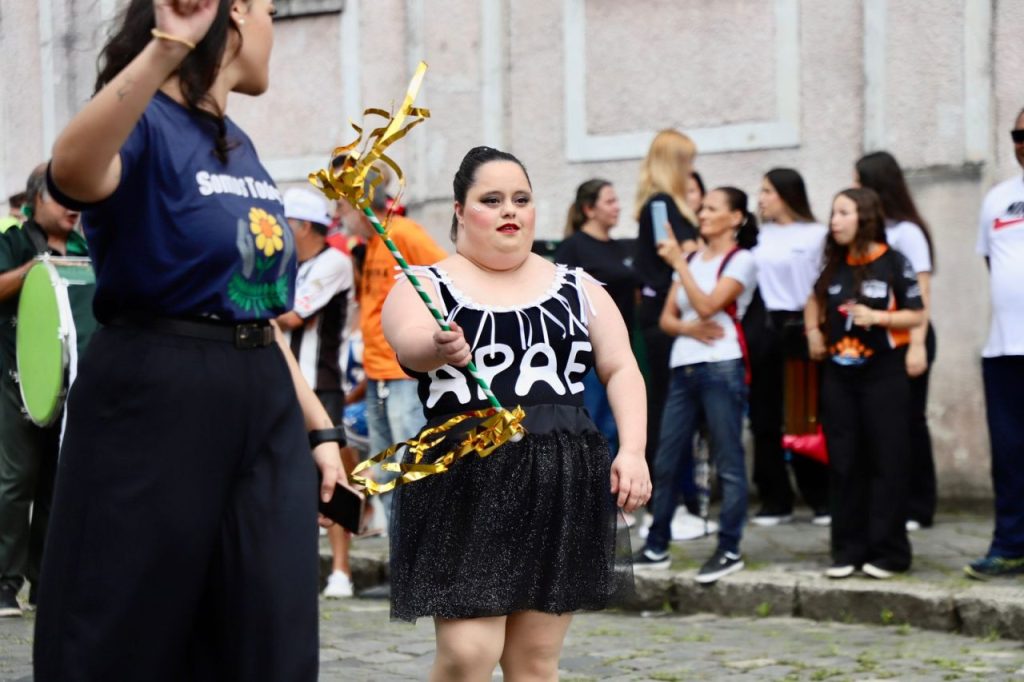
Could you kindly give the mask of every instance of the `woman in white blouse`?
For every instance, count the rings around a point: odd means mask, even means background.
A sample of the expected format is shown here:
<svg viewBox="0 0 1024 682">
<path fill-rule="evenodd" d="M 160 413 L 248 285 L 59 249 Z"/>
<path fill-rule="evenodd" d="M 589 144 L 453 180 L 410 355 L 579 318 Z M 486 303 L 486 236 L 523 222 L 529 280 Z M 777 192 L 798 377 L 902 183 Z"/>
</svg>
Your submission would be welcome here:
<svg viewBox="0 0 1024 682">
<path fill-rule="evenodd" d="M 908 189 L 903 173 L 896 159 L 889 152 L 881 151 L 864 155 L 855 165 L 855 181 L 858 185 L 872 189 L 880 196 L 886 220 L 886 238 L 889 245 L 907 258 L 915 272 L 924 306 L 925 322 L 912 330 L 906 360 L 906 368 L 911 381 L 911 470 L 907 530 L 915 530 L 933 525 L 937 494 L 936 476 L 926 411 L 930 368 L 936 356 L 936 339 L 930 320 L 930 282 L 934 267 L 933 245 L 927 224 L 920 215 Z"/>
<path fill-rule="evenodd" d="M 827 228 L 816 222 L 810 207 L 803 179 L 797 170 L 776 167 L 764 174 L 759 197 L 759 210 L 763 221 L 757 245 L 754 249 L 759 291 L 767 313 L 756 338 L 750 338 L 752 366 L 750 413 L 754 442 L 754 479 L 762 507 L 752 520 L 756 525 L 773 526 L 792 520 L 794 496 L 782 443 L 785 405 L 787 401 L 807 403 L 816 414 L 816 368 L 808 362 L 804 337 L 802 311 L 820 271 Z M 827 466 L 795 453 L 790 462 L 802 499 L 812 509 L 814 524 L 828 525 L 830 518 L 828 497 L 829 483 Z M 792 383 L 786 397 L 785 376 L 787 364 L 802 363 L 800 375 L 810 377 L 801 388 Z"/>
</svg>

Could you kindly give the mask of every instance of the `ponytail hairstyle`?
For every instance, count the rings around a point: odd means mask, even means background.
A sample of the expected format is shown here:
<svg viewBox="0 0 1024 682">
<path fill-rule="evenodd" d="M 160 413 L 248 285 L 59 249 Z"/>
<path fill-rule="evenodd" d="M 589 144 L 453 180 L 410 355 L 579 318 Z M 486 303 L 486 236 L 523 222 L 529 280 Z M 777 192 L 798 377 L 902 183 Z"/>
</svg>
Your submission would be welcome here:
<svg viewBox="0 0 1024 682">
<path fill-rule="evenodd" d="M 217 77 L 227 48 L 229 30 L 237 35 L 240 50 L 242 37 L 238 27 L 230 16 L 233 0 L 218 0 L 217 13 L 207 33 L 182 61 L 176 72 L 187 109 L 208 123 L 214 139 L 213 153 L 222 164 L 226 162 L 228 152 L 239 143 L 227 141 L 227 129 L 223 113 L 209 92 Z M 154 3 L 150 0 L 130 0 L 122 15 L 120 27 L 104 47 L 99 57 L 99 71 L 95 85 L 96 93 L 113 80 L 152 40 L 151 30 L 155 28 Z"/>
<path fill-rule="evenodd" d="M 764 177 L 769 182 L 794 218 L 811 223 L 816 222 L 810 207 L 804 180 L 798 171 L 790 168 L 773 168 L 766 173 Z"/>
<path fill-rule="evenodd" d="M 906 184 L 905 177 L 897 161 L 889 152 L 881 151 L 868 154 L 860 158 L 855 166 L 861 186 L 874 190 L 879 196 L 885 218 L 894 222 L 908 221 L 920 227 L 926 239 L 934 271 L 935 259 L 934 249 L 929 227 L 920 214 Z"/>
<path fill-rule="evenodd" d="M 885 228 L 885 219 L 880 198 L 874 190 L 864 187 L 841 190 L 835 197 L 843 196 L 853 201 L 857 208 L 858 223 L 856 235 L 851 245 L 843 246 L 837 243 L 831 231 L 828 233 L 823 256 L 824 266 L 813 290 L 820 309 L 824 312 L 827 296 L 827 290 L 840 266 L 846 259 L 851 248 L 862 253 L 867 253 L 873 244 L 887 244 Z M 859 291 L 864 275 L 864 266 L 854 266 L 854 291 Z"/>
<path fill-rule="evenodd" d="M 479 167 L 489 162 L 496 161 L 503 161 L 515 163 L 521 168 L 529 184 L 532 188 L 526 168 L 515 156 L 509 153 L 485 146 L 471 148 L 464 157 L 453 179 L 453 192 L 455 201 L 464 206 L 469 189 L 475 182 L 475 176 Z M 458 227 L 458 220 L 457 215 L 453 214 L 450 238 L 452 242 L 456 242 Z"/>
<path fill-rule="evenodd" d="M 580 230 L 587 220 L 585 209 L 593 208 L 597 202 L 603 188 L 612 184 L 608 181 L 597 177 L 582 183 L 577 190 L 575 200 L 569 207 L 564 234 L 566 238 L 571 236 Z"/>
<path fill-rule="evenodd" d="M 739 212 L 743 215 L 743 219 L 737 230 L 736 237 L 737 245 L 744 249 L 752 249 L 758 242 L 758 226 L 756 217 L 748 210 L 748 195 L 737 187 L 726 186 L 711 190 L 723 193 L 726 197 L 729 210 Z"/>
</svg>

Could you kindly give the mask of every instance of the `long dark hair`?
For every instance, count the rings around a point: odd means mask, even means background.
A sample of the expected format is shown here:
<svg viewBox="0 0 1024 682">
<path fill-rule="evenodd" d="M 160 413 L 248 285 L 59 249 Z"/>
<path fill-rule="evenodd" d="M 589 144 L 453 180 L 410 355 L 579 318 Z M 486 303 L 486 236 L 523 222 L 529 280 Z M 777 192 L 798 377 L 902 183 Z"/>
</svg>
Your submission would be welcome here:
<svg viewBox="0 0 1024 682">
<path fill-rule="evenodd" d="M 569 208 L 565 227 L 564 236 L 568 237 L 580 230 L 587 220 L 585 209 L 593 208 L 597 202 L 602 189 L 612 184 L 608 181 L 597 177 L 586 181 L 578 187 L 575 199 Z"/>
<path fill-rule="evenodd" d="M 853 242 L 848 246 L 838 245 L 830 229 L 827 238 L 823 255 L 824 265 L 822 272 L 814 286 L 814 294 L 821 310 L 824 311 L 828 288 L 841 264 L 845 261 L 851 248 L 861 253 L 868 253 L 873 243 L 886 244 L 885 219 L 879 195 L 869 187 L 843 189 L 835 197 L 843 196 L 854 202 L 857 208 L 858 226 Z M 859 291 L 864 272 L 864 266 L 855 266 L 854 271 L 854 291 Z"/>
<path fill-rule="evenodd" d="M 223 114 L 209 92 L 219 72 L 228 42 L 228 31 L 235 31 L 241 47 L 241 34 L 230 15 L 232 0 L 219 0 L 217 13 L 207 33 L 180 65 L 176 73 L 188 109 L 210 123 L 214 139 L 214 153 L 221 162 L 226 162 L 228 152 L 234 145 L 227 140 L 227 130 Z M 151 31 L 156 25 L 152 0 L 132 0 L 124 11 L 120 27 L 102 50 L 99 60 L 99 71 L 95 86 L 96 93 L 114 79 L 152 40 Z"/>
<path fill-rule="evenodd" d="M 805 222 L 816 222 L 810 206 L 804 181 L 799 172 L 790 168 L 773 168 L 766 173 L 764 177 L 769 182 L 786 206 L 795 217 Z"/>
<path fill-rule="evenodd" d="M 905 221 L 914 223 L 920 227 L 926 239 L 934 271 L 934 249 L 929 227 L 920 214 L 911 196 L 902 171 L 897 161 L 889 152 L 881 151 L 865 155 L 855 163 L 860 184 L 875 191 L 879 195 L 885 219 L 898 222 Z"/>
<path fill-rule="evenodd" d="M 738 247 L 745 249 L 752 249 L 758 242 L 758 226 L 756 217 L 748 210 L 748 197 L 746 193 L 736 187 L 726 186 L 711 190 L 723 193 L 726 197 L 728 206 L 730 211 L 737 211 L 743 214 L 743 221 L 738 228 L 736 238 Z"/>
<path fill-rule="evenodd" d="M 491 161 L 506 161 L 516 163 L 522 170 L 528 182 L 532 188 L 525 166 L 513 154 L 485 146 L 471 148 L 464 157 L 453 179 L 453 192 L 455 200 L 465 207 L 466 198 L 469 188 L 475 183 L 475 175 L 479 167 Z M 452 242 L 456 242 L 458 222 L 457 215 L 453 214 L 450 238 Z"/>
</svg>

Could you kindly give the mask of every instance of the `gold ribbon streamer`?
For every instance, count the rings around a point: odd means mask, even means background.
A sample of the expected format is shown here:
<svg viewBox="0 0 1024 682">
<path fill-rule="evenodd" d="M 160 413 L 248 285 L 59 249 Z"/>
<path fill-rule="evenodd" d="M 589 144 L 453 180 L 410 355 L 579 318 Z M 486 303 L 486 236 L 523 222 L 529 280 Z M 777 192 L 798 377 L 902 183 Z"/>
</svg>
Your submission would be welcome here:
<svg viewBox="0 0 1024 682">
<path fill-rule="evenodd" d="M 525 415 L 521 406 L 512 410 L 499 410 L 491 408 L 458 415 L 435 427 L 424 429 L 416 438 L 396 444 L 357 465 L 348 477 L 352 484 L 363 486 L 367 495 L 375 495 L 390 491 L 398 486 L 414 482 L 433 475 L 447 472 L 454 463 L 466 456 L 475 453 L 481 458 L 487 457 L 496 449 L 511 439 L 515 434 L 525 432 L 521 423 Z M 425 453 L 442 442 L 450 429 L 470 418 L 486 418 L 482 423 L 468 432 L 459 444 L 431 463 L 422 463 Z M 399 477 L 383 484 L 358 474 L 379 462 L 383 470 L 401 473 Z M 413 454 L 413 463 L 386 462 L 404 446 Z"/>
<path fill-rule="evenodd" d="M 375 128 L 366 135 L 364 127 L 350 121 L 350 124 L 357 134 L 356 140 L 334 149 L 329 166 L 309 174 L 309 181 L 330 199 L 339 200 L 344 199 L 358 209 L 370 208 L 373 196 L 383 178 L 376 172 L 367 185 L 367 179 L 375 163 L 379 161 L 390 167 L 396 175 L 399 185 L 399 197 L 405 184 L 404 172 L 396 162 L 385 154 L 385 150 L 430 116 L 429 109 L 412 106 L 428 67 L 425 62 L 420 62 L 409 85 L 401 107 L 393 114 L 378 108 L 369 108 L 363 111 L 364 118 L 374 116 L 385 119 L 384 125 Z M 339 158 L 344 160 L 336 169 L 333 161 Z M 405 125 L 406 118 L 412 119 Z"/>
<path fill-rule="evenodd" d="M 525 432 L 521 422 L 525 415 L 521 407 L 511 411 L 492 408 L 456 416 L 439 426 L 424 430 L 417 438 L 396 444 L 357 465 L 348 478 L 353 484 L 364 486 L 368 495 L 379 494 L 432 475 L 444 473 L 458 460 L 472 453 L 484 458 L 507 441 L 520 439 Z M 329 199 L 343 200 L 372 217 L 372 199 L 382 181 L 380 172 L 369 175 L 378 161 L 394 170 L 399 187 L 394 205 L 398 205 L 398 200 L 405 185 L 405 175 L 399 165 L 384 152 L 430 115 L 429 109 L 413 106 L 427 69 L 426 63 L 420 62 L 408 87 L 402 104 L 394 114 L 379 108 L 369 108 L 363 111 L 363 118 L 376 117 L 384 118 L 384 124 L 366 132 L 367 126 L 349 122 L 358 135 L 352 142 L 334 149 L 328 167 L 309 174 L 309 181 Z M 467 433 L 460 443 L 433 463 L 422 463 L 425 453 L 442 442 L 451 428 L 469 418 L 486 418 L 482 423 Z M 399 477 L 383 485 L 358 474 L 378 463 L 383 470 L 401 473 Z M 413 464 L 386 462 L 403 447 L 407 447 L 413 455 Z M 390 216 L 390 212 L 381 225 L 386 229 Z"/>
</svg>

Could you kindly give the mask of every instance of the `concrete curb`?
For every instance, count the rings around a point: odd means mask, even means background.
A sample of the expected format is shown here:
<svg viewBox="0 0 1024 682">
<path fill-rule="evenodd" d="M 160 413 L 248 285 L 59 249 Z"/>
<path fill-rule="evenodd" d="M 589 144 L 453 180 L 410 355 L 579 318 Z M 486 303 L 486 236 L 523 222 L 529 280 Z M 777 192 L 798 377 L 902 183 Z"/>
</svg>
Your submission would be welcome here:
<svg viewBox="0 0 1024 682">
<path fill-rule="evenodd" d="M 1024 640 L 1024 589 L 1012 586 L 979 584 L 965 588 L 942 587 L 905 577 L 884 581 L 856 577 L 843 580 L 829 580 L 816 571 L 747 570 L 730 576 L 708 587 L 694 582 L 694 571 L 661 570 L 636 573 L 636 594 L 623 608 L 633 611 L 669 611 L 681 614 L 711 613 L 728 616 L 761 617 L 786 615 L 816 620 L 895 626 L 906 625 L 924 629 L 960 633 L 972 636 Z M 356 592 L 388 581 L 387 551 L 352 550 L 350 559 Z M 330 555 L 321 555 L 321 574 L 324 581 L 330 570 Z"/>
</svg>

